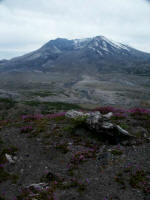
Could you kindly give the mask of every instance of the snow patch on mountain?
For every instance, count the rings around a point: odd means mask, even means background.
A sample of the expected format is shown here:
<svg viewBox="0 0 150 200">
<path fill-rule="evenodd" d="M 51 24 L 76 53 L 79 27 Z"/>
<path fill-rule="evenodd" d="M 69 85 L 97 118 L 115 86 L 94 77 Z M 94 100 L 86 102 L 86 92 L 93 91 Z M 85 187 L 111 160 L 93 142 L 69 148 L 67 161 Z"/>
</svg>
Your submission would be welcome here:
<svg viewBox="0 0 150 200">
<path fill-rule="evenodd" d="M 92 38 L 85 38 L 83 39 L 75 39 L 73 40 L 75 48 L 81 48 L 85 46 L 85 44 L 87 44 L 90 40 L 91 42 Z"/>
<path fill-rule="evenodd" d="M 75 50 L 76 49 L 80 49 L 86 47 L 87 47 L 94 50 L 95 51 L 102 55 L 104 50 L 107 55 L 108 53 L 112 54 L 112 48 L 114 51 L 119 50 L 124 50 L 129 52 L 130 50 L 131 49 L 127 46 L 120 43 L 115 42 L 106 38 L 107 37 L 102 36 L 98 36 L 93 38 L 78 39 L 74 39 L 73 41 Z"/>
<path fill-rule="evenodd" d="M 126 46 L 120 43 L 110 40 L 103 36 L 101 36 L 103 40 L 115 48 L 122 49 L 126 49 L 124 50 L 130 51 L 130 49 Z"/>
</svg>

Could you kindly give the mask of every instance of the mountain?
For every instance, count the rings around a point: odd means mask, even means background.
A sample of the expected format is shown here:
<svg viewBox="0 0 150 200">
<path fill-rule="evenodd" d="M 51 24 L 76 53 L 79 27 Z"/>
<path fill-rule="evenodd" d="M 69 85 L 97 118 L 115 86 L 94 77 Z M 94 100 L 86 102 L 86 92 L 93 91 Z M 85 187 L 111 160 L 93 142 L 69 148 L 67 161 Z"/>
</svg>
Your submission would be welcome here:
<svg viewBox="0 0 150 200">
<path fill-rule="evenodd" d="M 0 98 L 6 97 L 23 101 L 33 101 L 64 102 L 85 104 L 92 105 L 111 105 L 131 107 L 140 106 L 150 106 L 150 58 L 150 54 L 135 49 L 129 46 L 111 41 L 103 36 L 99 36 L 91 38 L 70 40 L 61 38 L 50 41 L 39 49 L 25 55 L 8 60 L 4 60 L 0 61 Z"/>
<path fill-rule="evenodd" d="M 50 41 L 43 46 L 39 49 L 23 56 L 18 57 L 10 60 L 6 60 L 0 61 L 0 67 L 1 71 L 34 71 L 36 70 L 44 72 L 65 72 L 78 74 L 79 73 L 85 74 L 88 73 L 113 72 L 123 72 L 143 74 L 150 74 L 150 54 L 140 51 L 126 45 L 119 43 L 114 42 L 110 40 L 103 36 L 97 36 L 97 37 L 82 39 L 77 39 L 71 40 L 60 38 L 55 39 Z"/>
</svg>

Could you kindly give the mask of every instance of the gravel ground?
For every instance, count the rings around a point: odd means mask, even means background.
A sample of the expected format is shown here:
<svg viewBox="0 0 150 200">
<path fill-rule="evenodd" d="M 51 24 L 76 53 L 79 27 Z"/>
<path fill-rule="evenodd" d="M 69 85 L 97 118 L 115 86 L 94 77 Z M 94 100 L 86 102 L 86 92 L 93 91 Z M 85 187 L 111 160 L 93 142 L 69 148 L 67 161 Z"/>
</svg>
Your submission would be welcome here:
<svg viewBox="0 0 150 200">
<path fill-rule="evenodd" d="M 20 118 L 12 119 L 8 122 L 0 121 L 0 137 L 3 142 L 0 145 L 1 158 L 0 163 L 0 200 L 28 200 L 32 199 L 55 200 L 111 200 L 150 200 L 150 168 L 150 144 L 147 139 L 136 133 L 145 132 L 148 138 L 149 130 L 150 118 L 137 117 L 133 119 L 130 117 L 116 121 L 114 121 L 125 126 L 133 133 L 138 136 L 134 142 L 114 145 L 109 144 L 108 141 L 103 141 L 94 134 L 86 129 L 76 126 L 66 119 L 49 119 L 24 121 Z M 47 192 L 52 194 L 49 196 L 40 196 L 36 197 L 23 195 L 23 189 L 32 184 L 38 184 L 42 182 L 47 184 L 49 188 L 52 188 L 51 192 L 47 190 Z M 6 157 L 6 151 L 14 161 L 12 164 Z M 4 171 L 8 172 L 7 180 L 5 180 L 3 175 Z M 30 126 L 27 130 L 23 132 L 22 127 Z M 12 179 L 12 174 L 15 175 Z"/>
</svg>

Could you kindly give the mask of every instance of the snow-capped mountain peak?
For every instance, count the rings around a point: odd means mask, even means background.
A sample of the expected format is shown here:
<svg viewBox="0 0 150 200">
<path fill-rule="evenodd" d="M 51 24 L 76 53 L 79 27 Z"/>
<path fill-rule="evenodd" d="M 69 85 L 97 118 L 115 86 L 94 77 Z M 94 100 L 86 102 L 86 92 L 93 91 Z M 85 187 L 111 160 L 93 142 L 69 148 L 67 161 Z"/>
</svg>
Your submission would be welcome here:
<svg viewBox="0 0 150 200">
<path fill-rule="evenodd" d="M 97 36 L 93 38 L 78 39 L 74 39 L 73 42 L 75 50 L 76 49 L 88 48 L 94 51 L 95 51 L 101 55 L 106 54 L 110 54 L 108 53 L 112 54 L 120 51 L 124 51 L 121 53 L 126 53 L 130 51 L 131 49 L 131 48 L 127 46 L 117 42 L 115 42 L 106 38 L 107 37 L 101 36 Z"/>
<path fill-rule="evenodd" d="M 114 66 L 116 67 L 119 66 L 118 71 L 122 67 L 129 67 L 133 63 L 137 63 L 137 61 L 145 60 L 150 59 L 150 54 L 143 52 L 137 50 L 126 45 L 112 41 L 103 36 L 97 36 L 92 38 L 78 39 L 70 40 L 62 38 L 58 38 L 50 41 L 44 45 L 39 49 L 23 56 L 19 57 L 0 63 L 1 70 L 24 69 L 46 70 L 53 70 L 57 68 L 66 70 L 78 69 L 79 66 L 85 66 L 89 67 L 90 65 L 93 70 L 93 66 L 98 69 L 102 69 L 106 67 L 107 71 L 109 67 Z"/>
</svg>

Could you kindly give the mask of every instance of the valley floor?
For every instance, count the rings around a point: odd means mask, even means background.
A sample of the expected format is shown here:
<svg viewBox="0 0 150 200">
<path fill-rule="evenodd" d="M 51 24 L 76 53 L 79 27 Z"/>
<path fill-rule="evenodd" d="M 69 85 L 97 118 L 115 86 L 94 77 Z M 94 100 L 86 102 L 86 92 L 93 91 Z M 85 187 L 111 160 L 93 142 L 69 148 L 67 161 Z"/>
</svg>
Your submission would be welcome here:
<svg viewBox="0 0 150 200">
<path fill-rule="evenodd" d="M 150 77 L 146 76 L 132 75 L 133 74 L 115 73 L 81 74 L 77 75 L 64 73 L 63 74 L 59 73 L 19 72 L 14 72 L 9 74 L 5 73 L 0 74 L 0 98 L 11 98 L 15 100 L 24 101 L 56 102 L 60 101 L 80 104 L 93 105 L 97 105 L 106 106 L 110 105 L 120 107 L 118 106 L 129 107 L 150 107 Z"/>
</svg>

